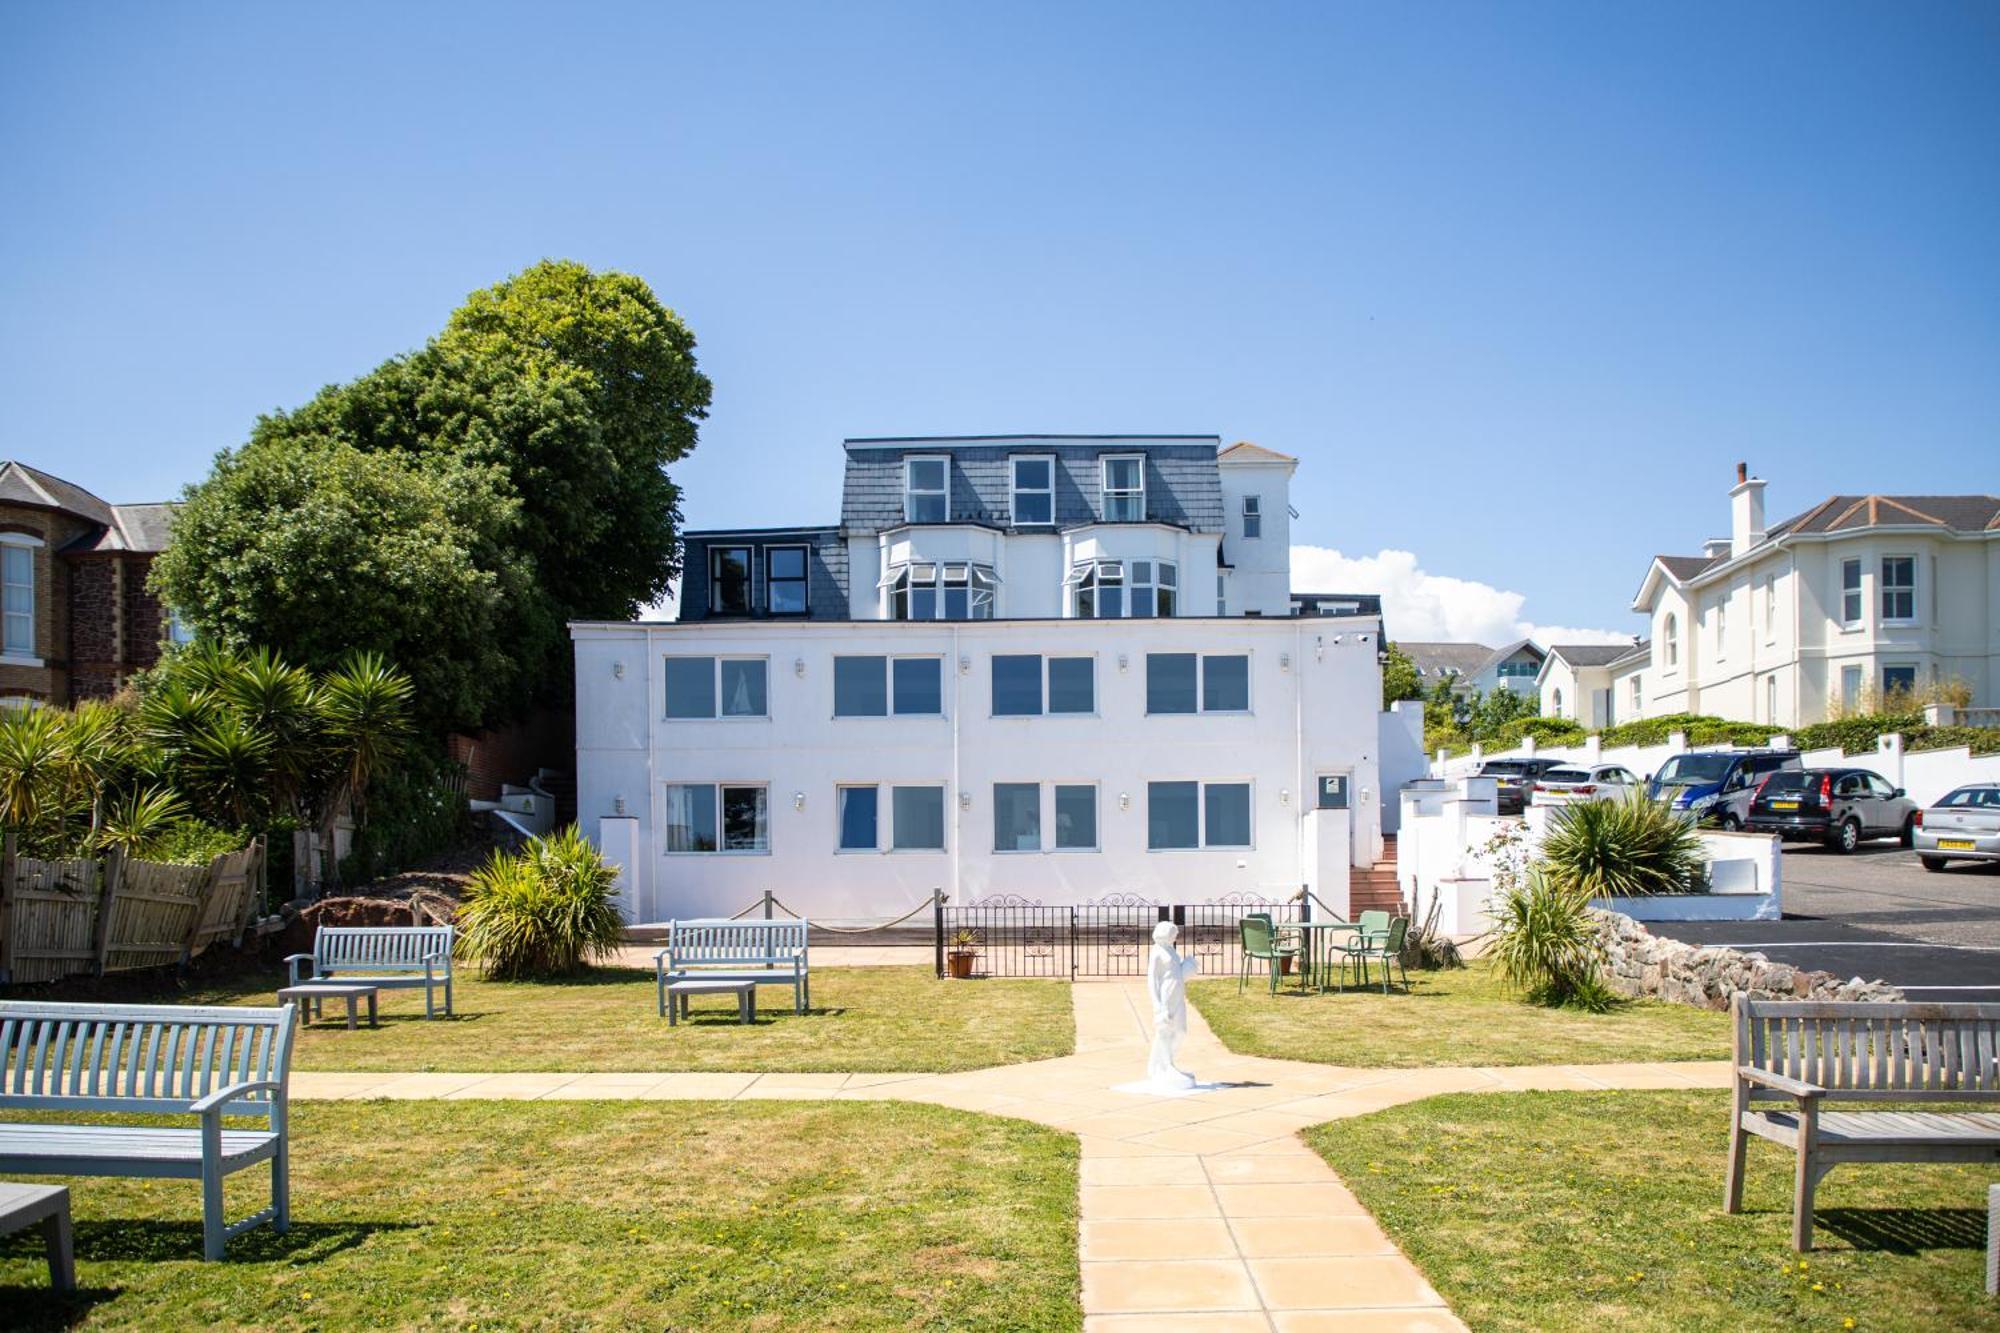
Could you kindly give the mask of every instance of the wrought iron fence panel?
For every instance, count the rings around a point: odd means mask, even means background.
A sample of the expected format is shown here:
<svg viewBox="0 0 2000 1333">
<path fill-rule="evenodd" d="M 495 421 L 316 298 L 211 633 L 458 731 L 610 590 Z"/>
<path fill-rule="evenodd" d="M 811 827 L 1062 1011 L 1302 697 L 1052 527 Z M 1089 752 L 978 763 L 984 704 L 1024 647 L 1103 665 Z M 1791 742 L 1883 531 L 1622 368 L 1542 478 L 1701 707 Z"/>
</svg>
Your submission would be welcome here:
<svg viewBox="0 0 2000 1333">
<path fill-rule="evenodd" d="M 1115 894 L 1080 905 L 1048 905 L 1014 895 L 998 895 L 969 904 L 938 906 L 935 916 L 937 971 L 943 976 L 946 952 L 966 937 L 976 955 L 975 974 L 999 978 L 1036 977 L 1112 977 L 1144 975 L 1155 926 L 1165 919 L 1180 925 L 1179 948 L 1199 959 L 1203 975 L 1233 975 L 1240 964 L 1240 920 L 1249 913 L 1267 913 L 1280 928 L 1302 919 L 1306 911 L 1296 899 L 1272 900 L 1236 894 L 1203 903 L 1162 904 L 1135 895 Z"/>
</svg>

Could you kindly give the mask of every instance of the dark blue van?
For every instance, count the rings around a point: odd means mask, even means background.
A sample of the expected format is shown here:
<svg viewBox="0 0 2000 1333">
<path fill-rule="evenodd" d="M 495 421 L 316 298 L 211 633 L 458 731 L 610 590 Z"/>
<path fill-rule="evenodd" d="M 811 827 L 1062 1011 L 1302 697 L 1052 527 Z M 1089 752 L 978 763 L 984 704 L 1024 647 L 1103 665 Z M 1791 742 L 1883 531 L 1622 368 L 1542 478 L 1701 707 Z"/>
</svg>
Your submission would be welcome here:
<svg viewBox="0 0 2000 1333">
<path fill-rule="evenodd" d="M 1746 821 L 1749 805 L 1760 780 L 1773 771 L 1801 769 L 1801 758 L 1797 751 L 1732 750 L 1687 752 L 1671 756 L 1648 781 L 1647 794 L 1657 800 L 1668 800 L 1676 810 L 1694 813 L 1701 822 L 1715 824 L 1726 830 L 1740 829 Z"/>
</svg>

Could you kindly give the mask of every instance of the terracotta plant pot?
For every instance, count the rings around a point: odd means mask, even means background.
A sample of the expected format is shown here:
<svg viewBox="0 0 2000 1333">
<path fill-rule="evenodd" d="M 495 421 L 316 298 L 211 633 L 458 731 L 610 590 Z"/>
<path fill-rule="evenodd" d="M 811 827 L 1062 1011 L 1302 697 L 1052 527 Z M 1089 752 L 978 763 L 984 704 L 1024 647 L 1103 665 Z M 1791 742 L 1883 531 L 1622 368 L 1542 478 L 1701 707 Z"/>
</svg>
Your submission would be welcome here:
<svg viewBox="0 0 2000 1333">
<path fill-rule="evenodd" d="M 971 979 L 976 953 L 968 951 L 954 951 L 948 953 L 946 957 L 949 975 L 955 979 Z"/>
<path fill-rule="evenodd" d="M 1293 973 L 1296 959 L 1292 956 L 1286 955 L 1279 957 L 1280 974 L 1287 977 Z"/>
</svg>

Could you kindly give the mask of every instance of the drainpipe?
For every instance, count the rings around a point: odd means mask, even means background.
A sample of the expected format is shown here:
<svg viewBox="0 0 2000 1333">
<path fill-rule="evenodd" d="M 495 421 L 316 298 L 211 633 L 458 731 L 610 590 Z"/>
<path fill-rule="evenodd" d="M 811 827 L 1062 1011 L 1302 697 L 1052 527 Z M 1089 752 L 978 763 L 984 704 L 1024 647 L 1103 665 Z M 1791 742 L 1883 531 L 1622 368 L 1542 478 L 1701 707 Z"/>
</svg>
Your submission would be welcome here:
<svg viewBox="0 0 2000 1333">
<path fill-rule="evenodd" d="M 950 860 L 950 888 L 952 903 L 961 903 L 961 865 L 963 854 L 960 747 L 960 721 L 962 697 L 962 672 L 960 664 L 960 627 L 954 623 L 951 632 L 951 647 L 948 667 L 953 680 L 951 726 L 951 786 L 948 799 L 952 822 L 952 846 Z"/>
<path fill-rule="evenodd" d="M 1302 626 L 1295 622 L 1292 655 L 1294 682 L 1294 726 L 1295 736 L 1294 817 L 1295 867 L 1302 876 L 1305 864 L 1305 845 L 1306 777 L 1303 760 L 1303 701 L 1305 670 L 1302 648 Z"/>
<path fill-rule="evenodd" d="M 646 746 L 645 766 L 646 786 L 643 808 L 651 836 L 645 842 L 649 848 L 662 832 L 654 809 L 659 790 L 656 778 L 656 725 L 658 720 L 653 703 L 657 653 L 654 629 L 644 630 L 641 647 L 646 656 L 645 682 Z M 644 908 L 639 915 L 657 918 L 656 876 L 657 872 L 656 856 L 650 851 L 643 852 L 644 872 L 636 876 L 635 888 L 643 894 Z"/>
</svg>

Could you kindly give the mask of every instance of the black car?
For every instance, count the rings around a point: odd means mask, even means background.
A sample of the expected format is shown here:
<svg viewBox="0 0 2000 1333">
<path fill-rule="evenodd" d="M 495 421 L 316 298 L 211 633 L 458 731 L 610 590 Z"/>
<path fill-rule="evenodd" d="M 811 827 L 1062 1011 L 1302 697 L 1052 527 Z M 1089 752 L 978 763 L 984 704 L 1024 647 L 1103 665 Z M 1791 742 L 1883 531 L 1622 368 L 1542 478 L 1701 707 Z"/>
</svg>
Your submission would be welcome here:
<svg viewBox="0 0 2000 1333">
<path fill-rule="evenodd" d="M 1490 759 L 1483 763 L 1475 776 L 1497 778 L 1498 815 L 1522 815 L 1528 800 L 1528 793 L 1536 779 L 1548 772 L 1565 766 L 1565 761 L 1551 758 Z"/>
<path fill-rule="evenodd" d="M 1897 837 L 1910 846 L 1918 804 L 1878 775 L 1865 769 L 1813 769 L 1776 771 L 1764 778 L 1752 796 L 1744 826 L 1752 832 L 1774 833 L 1785 839 L 1815 839 L 1843 852 L 1853 852 L 1862 839 Z"/>
</svg>

